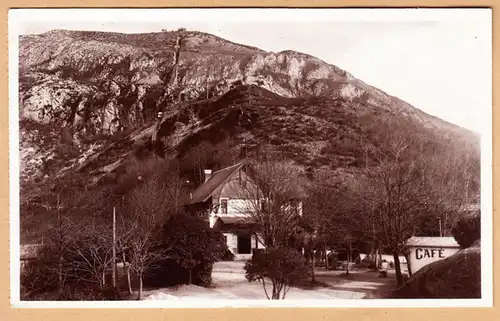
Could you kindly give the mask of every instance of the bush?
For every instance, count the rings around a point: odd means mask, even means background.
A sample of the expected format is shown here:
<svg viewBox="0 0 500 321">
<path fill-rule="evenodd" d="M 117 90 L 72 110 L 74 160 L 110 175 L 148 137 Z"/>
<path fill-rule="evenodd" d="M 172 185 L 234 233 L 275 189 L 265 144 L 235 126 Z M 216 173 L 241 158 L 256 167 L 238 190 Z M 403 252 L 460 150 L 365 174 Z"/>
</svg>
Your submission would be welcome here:
<svg viewBox="0 0 500 321">
<path fill-rule="evenodd" d="M 375 264 L 374 260 L 367 256 L 363 259 L 359 261 L 360 262 L 356 264 L 355 267 L 360 268 L 361 268 L 375 269 Z"/>
<path fill-rule="evenodd" d="M 480 215 L 475 215 L 460 219 L 452 229 L 451 233 L 461 248 L 467 248 L 471 246 L 474 242 L 480 239 L 481 230 L 480 221 Z"/>
<path fill-rule="evenodd" d="M 169 249 L 168 254 L 169 258 L 156 262 L 153 267 L 147 271 L 147 275 L 145 279 L 145 284 L 157 286 L 169 286 L 181 284 L 194 284 L 202 286 L 209 286 L 211 282 L 211 276 L 213 263 L 223 258 L 228 249 L 222 233 L 216 231 L 210 228 L 206 222 L 199 218 L 186 215 L 177 215 L 170 219 L 163 227 L 162 240 L 164 247 Z"/>
<path fill-rule="evenodd" d="M 20 295 L 23 300 L 27 300 L 31 299 L 35 297 L 39 294 L 53 291 L 57 290 L 57 276 L 54 274 L 52 269 L 50 269 L 39 260 L 34 260 L 26 263 L 26 265 L 22 268 L 20 278 Z"/>
<path fill-rule="evenodd" d="M 155 263 L 155 265 L 149 269 L 147 271 L 144 277 L 144 285 L 152 287 L 168 287 L 188 283 L 188 271 L 184 268 L 179 265 L 175 260 L 169 259 L 165 259 Z"/>
<path fill-rule="evenodd" d="M 206 261 L 199 264 L 193 269 L 193 283 L 200 286 L 207 287 L 211 285 L 212 279 L 213 262 L 207 261 Z"/>
<path fill-rule="evenodd" d="M 189 283 L 189 271 L 174 260 L 170 259 L 166 259 L 161 262 L 157 262 L 156 266 L 148 270 L 143 281 L 145 285 L 153 287 L 167 287 Z M 207 261 L 203 261 L 195 266 L 192 270 L 192 284 L 205 287 L 210 286 L 212 279 L 213 262 Z"/>
<path fill-rule="evenodd" d="M 223 261 L 233 261 L 235 257 L 233 253 L 228 249 L 227 249 L 221 259 Z"/>
<path fill-rule="evenodd" d="M 101 288 L 97 285 L 92 285 L 72 284 L 65 287 L 57 296 L 56 300 L 67 301 L 77 301 L 81 300 L 90 301 L 88 300 L 97 301 L 101 300 L 104 301 L 123 300 L 124 298 L 118 289 L 114 288 L 110 286 L 109 287 Z"/>
<path fill-rule="evenodd" d="M 270 248 L 252 257 L 252 259 L 247 261 L 245 265 L 246 277 L 249 282 L 257 281 L 261 281 L 267 298 L 270 299 L 284 299 L 291 286 L 297 282 L 308 277 L 309 271 L 305 258 L 299 251 L 289 248 Z M 270 296 L 265 282 L 271 279 L 272 287 L 272 292 Z"/>
<path fill-rule="evenodd" d="M 92 283 L 78 282 L 71 278 L 67 278 L 63 288 L 59 291 L 57 276 L 54 271 L 50 266 L 39 260 L 35 260 L 28 263 L 24 268 L 21 274 L 21 300 L 51 300 L 68 301 L 91 300 L 120 300 L 125 299 L 117 288 L 110 287 L 100 288 L 98 284 Z"/>
</svg>

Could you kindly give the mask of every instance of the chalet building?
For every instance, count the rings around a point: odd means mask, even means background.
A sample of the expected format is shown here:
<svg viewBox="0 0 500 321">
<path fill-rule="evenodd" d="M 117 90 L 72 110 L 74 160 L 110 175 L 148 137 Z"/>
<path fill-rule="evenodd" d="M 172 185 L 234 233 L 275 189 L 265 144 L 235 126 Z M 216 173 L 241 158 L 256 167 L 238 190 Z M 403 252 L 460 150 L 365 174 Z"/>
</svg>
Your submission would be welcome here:
<svg viewBox="0 0 500 321">
<path fill-rule="evenodd" d="M 210 227 L 221 231 L 225 237 L 229 250 L 235 255 L 235 259 L 248 259 L 256 249 L 264 249 L 263 244 L 258 241 L 258 231 L 255 221 L 255 216 L 250 213 L 255 213 L 255 206 L 263 206 L 265 201 L 260 191 L 252 179 L 252 170 L 242 162 L 214 172 L 208 169 L 204 171 L 205 175 L 205 181 L 192 192 L 187 206 L 188 210 L 206 218 Z M 299 215 L 302 215 L 302 202 L 296 202 Z"/>
</svg>

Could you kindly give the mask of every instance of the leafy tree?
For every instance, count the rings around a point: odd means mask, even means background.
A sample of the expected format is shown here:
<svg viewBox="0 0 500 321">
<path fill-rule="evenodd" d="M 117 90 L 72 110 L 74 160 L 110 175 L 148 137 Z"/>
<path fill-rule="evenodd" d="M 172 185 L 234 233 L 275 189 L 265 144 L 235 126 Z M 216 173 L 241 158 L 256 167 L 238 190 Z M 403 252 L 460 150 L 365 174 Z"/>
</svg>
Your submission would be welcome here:
<svg viewBox="0 0 500 321">
<path fill-rule="evenodd" d="M 274 300 L 284 299 L 293 284 L 308 277 L 308 268 L 305 260 L 301 253 L 294 249 L 286 248 L 269 248 L 254 256 L 249 260 L 245 264 L 246 277 L 249 282 L 257 281 L 262 282 L 263 288 L 267 298 Z M 268 291 L 269 281 L 271 285 L 271 291 Z"/>
<path fill-rule="evenodd" d="M 471 246 L 474 242 L 480 239 L 481 228 L 480 221 L 480 215 L 472 215 L 463 218 L 459 220 L 452 230 L 453 237 L 455 238 L 457 242 L 462 248 L 466 248 Z"/>
<path fill-rule="evenodd" d="M 192 272 L 195 267 L 201 264 L 207 263 L 211 264 L 216 261 L 220 260 L 228 249 L 223 236 L 220 232 L 209 228 L 207 222 L 200 218 L 180 214 L 180 215 L 173 217 L 164 225 L 163 232 L 163 245 L 171 245 L 168 252 L 168 257 L 175 260 L 180 266 L 188 270 L 188 285 L 193 282 Z"/>
</svg>

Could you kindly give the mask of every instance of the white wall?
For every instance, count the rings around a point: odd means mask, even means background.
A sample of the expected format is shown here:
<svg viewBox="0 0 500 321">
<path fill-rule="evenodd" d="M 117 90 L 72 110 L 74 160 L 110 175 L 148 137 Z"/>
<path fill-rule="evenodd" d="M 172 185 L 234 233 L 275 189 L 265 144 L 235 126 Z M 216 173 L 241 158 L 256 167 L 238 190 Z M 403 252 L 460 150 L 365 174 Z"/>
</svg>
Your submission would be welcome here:
<svg viewBox="0 0 500 321">
<path fill-rule="evenodd" d="M 228 202 L 228 213 L 226 214 L 245 214 L 250 212 L 254 210 L 258 204 L 258 200 L 254 199 L 238 199 L 233 198 L 229 199 L 226 199 Z M 299 210 L 299 215 L 302 215 L 302 202 L 298 202 Z M 218 213 L 215 214 L 222 214 L 221 209 L 219 206 Z M 220 205 L 220 201 L 224 200 L 225 198 L 220 198 L 219 203 Z"/>
<path fill-rule="evenodd" d="M 237 252 L 237 235 L 232 233 L 223 233 L 223 234 L 226 238 L 226 243 L 230 251 L 234 254 Z"/>
<path fill-rule="evenodd" d="M 226 238 L 227 245 L 230 251 L 234 254 L 238 254 L 237 251 L 238 242 L 237 239 L 237 234 L 233 233 L 223 233 L 223 234 Z M 254 249 L 261 249 L 265 247 L 262 244 L 258 242 L 255 235 L 251 235 L 251 248 Z"/>
<path fill-rule="evenodd" d="M 441 260 L 446 258 L 456 253 L 459 249 L 458 247 L 454 248 L 449 248 L 426 246 L 419 247 L 411 247 L 410 250 L 409 261 L 412 275 L 423 267 L 433 262 Z"/>
<path fill-rule="evenodd" d="M 245 214 L 254 209 L 257 203 L 257 200 L 234 199 L 233 199 L 228 200 L 228 214 Z"/>
</svg>

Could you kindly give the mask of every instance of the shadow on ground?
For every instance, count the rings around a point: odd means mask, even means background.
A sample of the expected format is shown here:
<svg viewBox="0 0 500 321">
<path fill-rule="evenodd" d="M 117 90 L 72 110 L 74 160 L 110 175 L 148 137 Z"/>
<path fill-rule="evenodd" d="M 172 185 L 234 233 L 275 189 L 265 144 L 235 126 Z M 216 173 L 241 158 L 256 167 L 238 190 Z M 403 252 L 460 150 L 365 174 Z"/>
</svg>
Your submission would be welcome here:
<svg viewBox="0 0 500 321">
<path fill-rule="evenodd" d="M 336 291 L 346 291 L 363 293 L 365 298 L 384 298 L 386 295 L 398 287 L 394 273 L 389 273 L 386 278 L 380 278 L 377 272 L 369 270 L 353 270 L 355 271 L 350 271 L 348 276 L 344 271 L 317 271 L 314 284 L 310 279 L 302 281 L 294 286 L 295 287 L 306 290 L 312 290 L 320 288 L 325 288 Z"/>
</svg>

